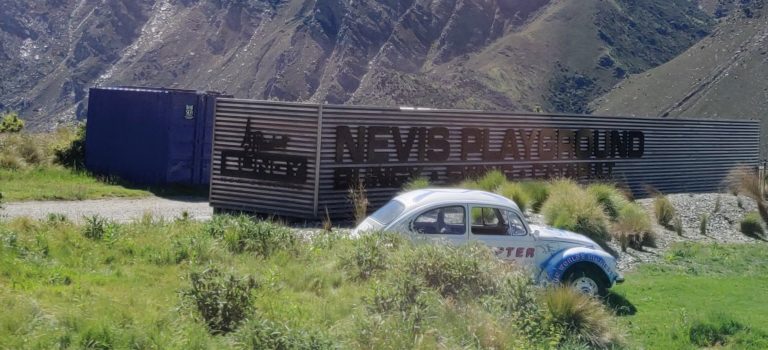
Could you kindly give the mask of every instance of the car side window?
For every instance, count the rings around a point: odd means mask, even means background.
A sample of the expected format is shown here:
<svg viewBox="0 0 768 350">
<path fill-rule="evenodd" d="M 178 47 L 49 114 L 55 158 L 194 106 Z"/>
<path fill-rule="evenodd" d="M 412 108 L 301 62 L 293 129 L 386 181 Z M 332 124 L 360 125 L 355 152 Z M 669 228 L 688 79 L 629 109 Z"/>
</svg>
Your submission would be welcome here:
<svg viewBox="0 0 768 350">
<path fill-rule="evenodd" d="M 471 212 L 472 220 L 471 233 L 477 235 L 510 235 L 509 225 L 505 216 L 500 209 L 489 207 L 472 207 Z"/>
<path fill-rule="evenodd" d="M 426 234 L 462 235 L 466 233 L 466 215 L 464 206 L 449 206 L 431 210 L 421 214 L 415 218 L 411 225 L 412 230 L 417 233 Z"/>
<path fill-rule="evenodd" d="M 509 234 L 515 236 L 524 236 L 528 234 L 526 227 L 521 218 L 518 214 L 512 211 L 506 211 L 506 217 L 508 218 L 509 228 Z"/>
</svg>

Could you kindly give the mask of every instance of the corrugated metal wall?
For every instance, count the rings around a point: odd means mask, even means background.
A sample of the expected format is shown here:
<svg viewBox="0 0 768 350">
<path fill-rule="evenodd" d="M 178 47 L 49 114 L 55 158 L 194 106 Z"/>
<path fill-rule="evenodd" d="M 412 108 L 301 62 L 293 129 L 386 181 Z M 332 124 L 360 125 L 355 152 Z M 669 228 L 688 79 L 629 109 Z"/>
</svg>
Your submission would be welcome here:
<svg viewBox="0 0 768 350">
<path fill-rule="evenodd" d="M 299 217 L 323 216 L 326 208 L 335 217 L 349 215 L 348 188 L 362 178 L 374 208 L 391 198 L 408 179 L 418 175 L 428 177 L 435 184 L 455 183 L 466 177 L 481 174 L 491 168 L 499 168 L 511 178 L 539 178 L 567 176 L 582 180 L 609 179 L 624 183 L 639 195 L 647 185 L 667 193 L 719 190 L 728 171 L 738 165 L 756 166 L 759 158 L 759 121 L 674 120 L 572 115 L 548 115 L 446 110 L 426 110 L 284 103 L 219 98 L 215 121 L 211 202 L 213 207 Z M 222 154 L 227 154 L 227 167 L 222 169 Z"/>
</svg>

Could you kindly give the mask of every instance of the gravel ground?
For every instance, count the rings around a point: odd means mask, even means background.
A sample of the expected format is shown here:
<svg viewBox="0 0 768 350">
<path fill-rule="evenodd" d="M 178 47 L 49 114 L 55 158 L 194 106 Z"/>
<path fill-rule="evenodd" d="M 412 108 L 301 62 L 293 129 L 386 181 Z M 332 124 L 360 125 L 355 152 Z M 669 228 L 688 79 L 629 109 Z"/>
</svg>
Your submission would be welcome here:
<svg viewBox="0 0 768 350">
<path fill-rule="evenodd" d="M 185 211 L 194 219 L 202 220 L 209 219 L 213 212 L 206 199 L 187 197 L 181 197 L 170 199 L 155 197 L 137 199 L 115 199 L 72 201 L 42 201 L 5 203 L 0 211 L 0 217 L 7 218 L 26 216 L 37 219 L 46 218 L 48 214 L 62 214 L 74 221 L 80 221 L 83 217 L 98 215 L 119 222 L 128 222 L 140 218 L 146 214 L 150 214 L 157 217 L 173 218 L 179 216 Z"/>
</svg>

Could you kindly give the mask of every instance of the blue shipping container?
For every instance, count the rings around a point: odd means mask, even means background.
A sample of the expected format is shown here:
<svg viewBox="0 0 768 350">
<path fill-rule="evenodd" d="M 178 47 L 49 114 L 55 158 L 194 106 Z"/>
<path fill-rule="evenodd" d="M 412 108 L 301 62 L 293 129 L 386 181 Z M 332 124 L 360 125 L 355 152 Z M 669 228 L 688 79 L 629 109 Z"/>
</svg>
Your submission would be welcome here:
<svg viewBox="0 0 768 350">
<path fill-rule="evenodd" d="M 90 88 L 86 132 L 86 166 L 93 173 L 118 177 L 134 184 L 149 185 L 179 184 L 190 185 L 204 185 L 209 183 L 210 175 L 212 128 L 215 100 L 219 93 L 184 90 L 119 87 L 115 88 Z"/>
</svg>

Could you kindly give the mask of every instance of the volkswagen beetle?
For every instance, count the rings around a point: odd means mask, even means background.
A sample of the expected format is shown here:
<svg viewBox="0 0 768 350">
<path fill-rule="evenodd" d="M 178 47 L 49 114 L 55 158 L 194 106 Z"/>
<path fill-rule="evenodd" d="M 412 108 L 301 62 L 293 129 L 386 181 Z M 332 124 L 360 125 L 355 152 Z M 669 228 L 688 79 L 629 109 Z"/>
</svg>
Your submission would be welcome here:
<svg viewBox="0 0 768 350">
<path fill-rule="evenodd" d="M 499 258 L 532 267 L 534 279 L 540 283 L 562 283 L 590 295 L 605 295 L 608 288 L 624 280 L 617 267 L 615 258 L 586 236 L 563 230 L 528 224 L 516 203 L 502 196 L 484 191 L 460 189 L 423 189 L 400 194 L 363 221 L 352 233 L 357 235 L 367 231 L 395 231 L 417 238 L 436 239 L 456 245 L 477 240 L 490 247 Z"/>
</svg>

